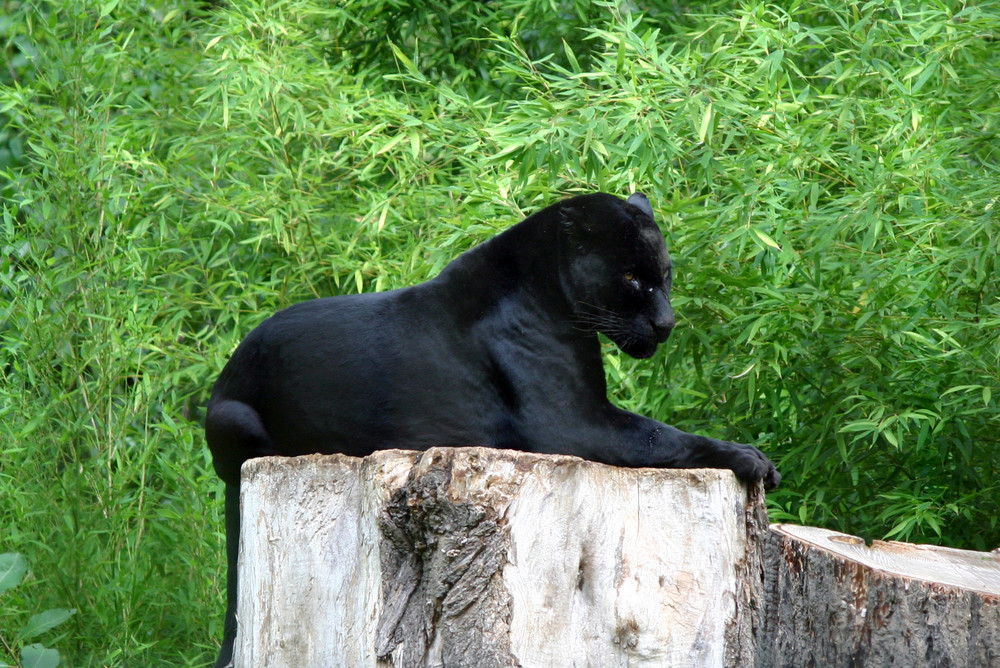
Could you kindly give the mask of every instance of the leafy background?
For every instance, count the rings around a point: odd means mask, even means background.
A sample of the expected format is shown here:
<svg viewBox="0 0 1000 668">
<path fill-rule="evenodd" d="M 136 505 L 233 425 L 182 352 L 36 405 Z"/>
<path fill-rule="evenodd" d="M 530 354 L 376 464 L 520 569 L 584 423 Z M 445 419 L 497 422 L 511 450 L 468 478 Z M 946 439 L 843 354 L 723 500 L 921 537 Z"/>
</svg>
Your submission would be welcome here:
<svg viewBox="0 0 1000 668">
<path fill-rule="evenodd" d="M 221 496 L 200 427 L 211 383 L 242 336 L 274 310 L 304 298 L 399 287 L 427 279 L 457 254 L 561 196 L 601 189 L 622 195 L 641 189 L 651 197 L 675 259 L 678 330 L 654 360 L 635 363 L 607 347 L 607 372 L 616 403 L 694 431 L 759 445 L 779 463 L 784 484 L 767 497 L 772 520 L 820 525 L 862 535 L 989 550 L 999 545 L 1000 299 L 997 280 L 1000 195 L 1000 5 L 989 1 L 843 2 L 804 0 L 789 3 L 543 0 L 362 0 L 4 2 L 0 22 L 4 66 L 0 71 L 0 552 L 20 552 L 30 566 L 23 584 L 0 595 L 0 660 L 16 665 L 30 617 L 48 608 L 69 612 L 35 639 L 56 647 L 67 665 L 206 665 L 221 634 L 224 580 Z"/>
</svg>

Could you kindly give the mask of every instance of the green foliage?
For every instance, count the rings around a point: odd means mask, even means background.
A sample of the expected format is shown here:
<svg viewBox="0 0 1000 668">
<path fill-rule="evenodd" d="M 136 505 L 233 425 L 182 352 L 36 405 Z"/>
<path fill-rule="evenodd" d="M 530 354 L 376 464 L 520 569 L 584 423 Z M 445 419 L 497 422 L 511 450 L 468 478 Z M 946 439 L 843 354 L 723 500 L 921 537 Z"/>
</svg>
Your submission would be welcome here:
<svg viewBox="0 0 1000 668">
<path fill-rule="evenodd" d="M 772 519 L 823 525 L 855 533 L 984 549 L 1000 544 L 998 495 L 1000 360 L 998 269 L 1000 10 L 995 3 L 712 2 L 698 16 L 671 2 L 584 2 L 580 0 L 407 1 L 234 0 L 214 9 L 188 0 L 6 3 L 0 30 L 9 66 L 0 76 L 0 449 L 0 549 L 22 552 L 44 577 L 5 595 L 15 603 L 0 612 L 0 629 L 22 625 L 26 599 L 82 611 L 62 623 L 60 647 L 72 665 L 204 665 L 221 635 L 223 564 L 220 493 L 199 426 L 210 385 L 240 338 L 275 309 L 314 296 L 389 289 L 428 279 L 457 254 L 560 196 L 599 189 L 622 194 L 643 189 L 658 211 L 676 262 L 677 331 L 654 361 L 633 362 L 608 347 L 608 376 L 616 402 L 688 429 L 759 445 L 777 459 L 785 481 L 769 498 Z"/>
<path fill-rule="evenodd" d="M 32 615 L 18 632 L 13 637 L 9 637 L 0 629 L 0 644 L 7 653 L 22 666 L 26 667 L 30 666 L 40 668 L 55 668 L 60 662 L 60 656 L 57 650 L 45 647 L 39 643 L 23 644 L 27 640 L 35 638 L 58 626 L 66 621 L 76 613 L 75 609 L 55 608 Z M 17 553 L 0 553 L 0 595 L 21 584 L 28 570 L 26 558 Z M 20 612 L 8 608 L 5 617 L 20 616 Z M 15 648 L 21 644 L 21 651 L 15 655 Z"/>
<path fill-rule="evenodd" d="M 0 48 L 4 65 L 0 70 L 0 86 L 11 85 L 31 76 L 30 63 L 37 55 L 34 45 L 27 36 L 26 18 L 31 14 L 23 2 L 4 0 L 0 7 Z M 13 191 L 3 173 L 22 167 L 24 163 L 24 146 L 23 137 L 14 128 L 10 127 L 10 114 L 0 106 L 0 196 L 6 197 Z"/>
</svg>

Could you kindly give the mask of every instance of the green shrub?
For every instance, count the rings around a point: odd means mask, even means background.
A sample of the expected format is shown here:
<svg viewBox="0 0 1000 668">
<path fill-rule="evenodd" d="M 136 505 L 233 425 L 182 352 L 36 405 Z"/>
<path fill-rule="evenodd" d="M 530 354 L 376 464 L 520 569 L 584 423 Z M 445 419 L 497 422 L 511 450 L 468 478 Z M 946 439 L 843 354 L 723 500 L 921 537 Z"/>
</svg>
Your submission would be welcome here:
<svg viewBox="0 0 1000 668">
<path fill-rule="evenodd" d="M 199 424 L 210 385 L 240 338 L 275 309 L 314 296 L 389 289 L 427 279 L 457 254 L 558 197 L 583 191 L 648 192 L 675 256 L 678 329 L 655 360 L 636 363 L 608 348 L 607 371 L 616 402 L 691 430 L 758 444 L 778 460 L 785 482 L 768 498 L 773 519 L 818 524 L 857 533 L 983 549 L 1000 545 L 997 491 L 1000 297 L 994 276 L 997 270 L 999 9 L 989 3 L 793 3 L 787 10 L 760 2 L 708 3 L 699 15 L 672 3 L 551 1 L 341 2 L 233 0 L 215 9 L 188 0 L 6 4 L 12 19 L 0 27 L 18 74 L 0 80 L 0 163 L 4 200 L 0 237 L 0 507 L 0 549 L 24 553 L 46 579 L 31 590 L 40 605 L 76 607 L 60 647 L 71 665 L 203 665 L 221 634 L 223 564 L 219 493 Z M 15 160 L 1 150 L 24 146 Z"/>
<path fill-rule="evenodd" d="M 7 636 L 5 631 L 0 631 L 0 643 L 13 661 L 19 661 L 20 665 L 41 668 L 54 668 L 59 665 L 61 658 L 58 651 L 38 643 L 25 644 L 26 642 L 44 634 L 63 623 L 76 613 L 74 609 L 54 608 L 31 615 L 23 625 L 11 636 Z M 21 584 L 28 571 L 27 561 L 19 553 L 2 553 L 0 557 L 0 596 Z M 19 611 L 6 604 L 6 616 L 10 617 L 19 616 Z"/>
</svg>

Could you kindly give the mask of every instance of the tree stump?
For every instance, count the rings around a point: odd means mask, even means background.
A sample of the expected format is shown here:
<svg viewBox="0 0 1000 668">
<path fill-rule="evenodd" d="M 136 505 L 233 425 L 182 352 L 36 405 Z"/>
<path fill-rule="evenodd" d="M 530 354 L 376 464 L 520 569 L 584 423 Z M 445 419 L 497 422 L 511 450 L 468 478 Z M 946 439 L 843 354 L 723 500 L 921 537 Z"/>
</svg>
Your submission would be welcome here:
<svg viewBox="0 0 1000 668">
<path fill-rule="evenodd" d="M 752 666 L 756 649 L 754 626 L 760 622 L 763 535 L 767 528 L 761 487 L 748 491 L 729 471 L 625 469 L 565 457 L 480 448 L 435 448 L 425 452 L 383 451 L 361 459 L 338 455 L 255 459 L 244 464 L 236 666 L 397 666 L 526 666 Z"/>
<path fill-rule="evenodd" d="M 813 527 L 776 524 L 770 528 L 765 550 L 765 619 L 760 638 L 759 667 L 872 666 L 979 668 L 1000 666 L 1000 555 L 896 542 L 875 541 L 869 548 L 861 538 Z"/>
</svg>

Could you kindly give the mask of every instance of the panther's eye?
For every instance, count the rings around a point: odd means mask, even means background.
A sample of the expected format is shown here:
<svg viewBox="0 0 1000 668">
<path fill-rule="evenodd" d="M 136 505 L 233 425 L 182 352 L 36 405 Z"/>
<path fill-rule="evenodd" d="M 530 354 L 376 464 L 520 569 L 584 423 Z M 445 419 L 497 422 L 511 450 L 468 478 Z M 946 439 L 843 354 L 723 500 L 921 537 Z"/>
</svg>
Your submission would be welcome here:
<svg viewBox="0 0 1000 668">
<path fill-rule="evenodd" d="M 626 282 L 630 284 L 632 287 L 637 288 L 640 286 L 640 282 L 633 272 L 626 272 L 623 276 Z"/>
</svg>

